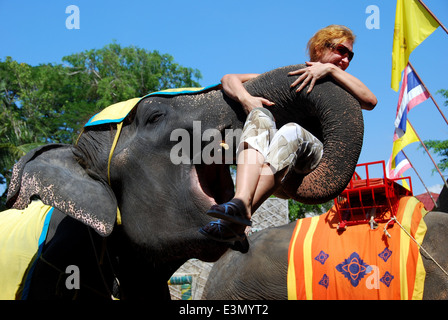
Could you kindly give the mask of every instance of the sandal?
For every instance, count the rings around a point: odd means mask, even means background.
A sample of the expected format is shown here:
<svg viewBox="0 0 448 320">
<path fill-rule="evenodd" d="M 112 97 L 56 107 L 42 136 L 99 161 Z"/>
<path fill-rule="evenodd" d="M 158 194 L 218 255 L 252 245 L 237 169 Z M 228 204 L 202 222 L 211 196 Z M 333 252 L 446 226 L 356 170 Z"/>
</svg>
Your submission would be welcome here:
<svg viewBox="0 0 448 320">
<path fill-rule="evenodd" d="M 244 254 L 248 252 L 249 250 L 250 245 L 249 244 L 248 239 L 246 236 L 243 241 L 238 241 L 234 242 L 234 244 L 230 246 L 231 249 L 235 251 L 238 251 Z"/>
<path fill-rule="evenodd" d="M 244 205 L 241 200 L 234 199 L 226 203 L 219 205 L 214 205 L 207 211 L 207 215 L 224 220 L 238 224 L 248 226 L 252 225 L 251 221 L 246 217 L 246 210 Z"/>
<path fill-rule="evenodd" d="M 200 233 L 213 240 L 221 242 L 242 242 L 246 238 L 246 234 L 244 232 L 244 228 L 242 233 L 239 233 L 233 229 L 242 227 L 225 221 L 218 220 L 210 222 L 205 226 L 199 230 Z"/>
</svg>

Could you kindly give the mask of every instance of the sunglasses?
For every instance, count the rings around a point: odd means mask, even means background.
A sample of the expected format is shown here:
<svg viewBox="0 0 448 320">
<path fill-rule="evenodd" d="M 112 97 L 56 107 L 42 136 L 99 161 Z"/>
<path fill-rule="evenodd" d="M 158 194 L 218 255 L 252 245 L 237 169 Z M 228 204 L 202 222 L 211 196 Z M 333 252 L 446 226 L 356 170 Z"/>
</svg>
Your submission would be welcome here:
<svg viewBox="0 0 448 320">
<path fill-rule="evenodd" d="M 348 55 L 347 56 L 349 61 L 351 61 L 352 60 L 354 56 L 354 52 L 350 51 L 347 47 L 341 44 L 328 44 L 330 45 L 326 45 L 329 47 L 336 51 L 336 52 L 342 56 Z"/>
</svg>

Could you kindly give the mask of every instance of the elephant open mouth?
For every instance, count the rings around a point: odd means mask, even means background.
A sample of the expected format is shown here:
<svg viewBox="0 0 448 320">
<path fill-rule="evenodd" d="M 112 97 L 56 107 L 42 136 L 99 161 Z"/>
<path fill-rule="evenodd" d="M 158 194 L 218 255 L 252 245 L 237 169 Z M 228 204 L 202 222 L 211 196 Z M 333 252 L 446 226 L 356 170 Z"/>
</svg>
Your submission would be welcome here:
<svg viewBox="0 0 448 320">
<path fill-rule="evenodd" d="M 210 206 L 217 203 L 223 203 L 230 200 L 234 194 L 234 184 L 230 172 L 230 166 L 225 164 L 195 164 L 191 171 L 191 180 L 193 189 L 195 193 L 203 202 L 207 202 Z"/>
<path fill-rule="evenodd" d="M 220 126 L 215 129 L 206 128 L 208 132 L 214 129 L 213 138 L 211 142 L 204 138 L 200 148 L 200 154 L 197 154 L 191 158 L 192 164 L 190 175 L 192 190 L 195 196 L 199 198 L 200 206 L 206 206 L 208 210 L 212 205 L 224 203 L 232 199 L 235 193 L 234 182 L 232 178 L 230 167 L 232 165 L 236 165 L 236 146 L 242 131 L 229 129 L 229 126 Z M 194 145 L 195 141 L 191 141 L 191 145 Z"/>
</svg>

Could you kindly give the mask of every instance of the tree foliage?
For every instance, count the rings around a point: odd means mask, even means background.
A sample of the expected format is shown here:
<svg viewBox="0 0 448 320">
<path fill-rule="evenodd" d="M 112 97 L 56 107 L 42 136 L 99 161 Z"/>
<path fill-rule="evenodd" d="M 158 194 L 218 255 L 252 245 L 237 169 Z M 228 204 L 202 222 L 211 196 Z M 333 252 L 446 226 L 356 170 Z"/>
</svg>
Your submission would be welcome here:
<svg viewBox="0 0 448 320">
<path fill-rule="evenodd" d="M 441 171 L 446 171 L 448 168 L 448 140 L 425 140 L 424 142 L 428 149 L 428 150 L 432 150 L 441 157 L 440 161 L 437 165 Z M 448 90 L 441 89 L 437 93 L 441 94 L 446 100 L 445 101 L 443 105 L 448 106 Z"/>
<path fill-rule="evenodd" d="M 424 142 L 428 149 L 429 150 L 433 149 L 432 150 L 441 157 L 440 161 L 437 165 L 441 171 L 446 171 L 448 168 L 448 140 L 429 140 Z"/>
<path fill-rule="evenodd" d="M 148 93 L 168 88 L 200 86 L 198 82 L 202 77 L 199 70 L 181 66 L 168 54 L 161 54 L 157 51 L 150 51 L 133 46 L 123 47 L 114 42 L 100 49 L 93 49 L 63 57 L 62 64 L 44 64 L 33 66 L 15 61 L 10 56 L 0 63 L 0 185 L 9 182 L 12 166 L 18 159 L 32 149 L 40 145 L 50 143 L 71 143 L 78 135 L 83 124 L 94 114 L 113 103 L 142 96 Z"/>
<path fill-rule="evenodd" d="M 306 215 L 313 215 L 311 216 L 319 215 L 326 212 L 331 209 L 334 204 L 333 200 L 322 204 L 316 205 L 310 205 L 301 203 L 292 199 L 289 199 L 288 202 L 289 215 L 289 219 L 291 222 L 301 218 L 305 218 Z"/>
</svg>

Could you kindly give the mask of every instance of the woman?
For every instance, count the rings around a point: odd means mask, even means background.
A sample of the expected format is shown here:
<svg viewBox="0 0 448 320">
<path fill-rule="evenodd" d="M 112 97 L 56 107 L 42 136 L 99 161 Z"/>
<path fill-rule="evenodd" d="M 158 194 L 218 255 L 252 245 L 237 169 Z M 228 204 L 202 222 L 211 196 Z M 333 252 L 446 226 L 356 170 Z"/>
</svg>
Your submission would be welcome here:
<svg viewBox="0 0 448 320">
<path fill-rule="evenodd" d="M 217 241 L 232 242 L 245 240 L 245 227 L 251 225 L 251 215 L 276 189 L 290 166 L 294 165 L 300 162 L 303 173 L 307 173 L 313 170 L 318 164 L 322 155 L 322 145 L 318 139 L 297 124 L 293 123 L 285 125 L 275 132 L 275 123 L 271 113 L 263 106 L 273 106 L 274 103 L 264 98 L 251 96 L 243 86 L 244 82 L 258 76 L 258 74 L 227 74 L 222 79 L 223 90 L 230 97 L 241 104 L 248 115 L 244 128 L 237 154 L 237 161 L 236 192 L 234 198 L 225 204 L 212 206 L 206 214 L 221 219 L 210 223 L 201 229 L 201 233 Z M 349 65 L 354 55 L 353 48 L 355 37 L 351 30 L 345 26 L 331 25 L 318 31 L 309 41 L 307 47 L 311 61 L 306 62 L 307 67 L 289 73 L 289 75 L 301 75 L 290 85 L 300 91 L 309 84 L 307 92 L 311 92 L 317 80 L 330 76 L 357 99 L 364 110 L 371 110 L 377 105 L 377 100 L 374 94 L 358 79 L 345 71 Z M 279 145 L 285 146 L 287 140 L 287 151 L 279 149 Z"/>
</svg>

